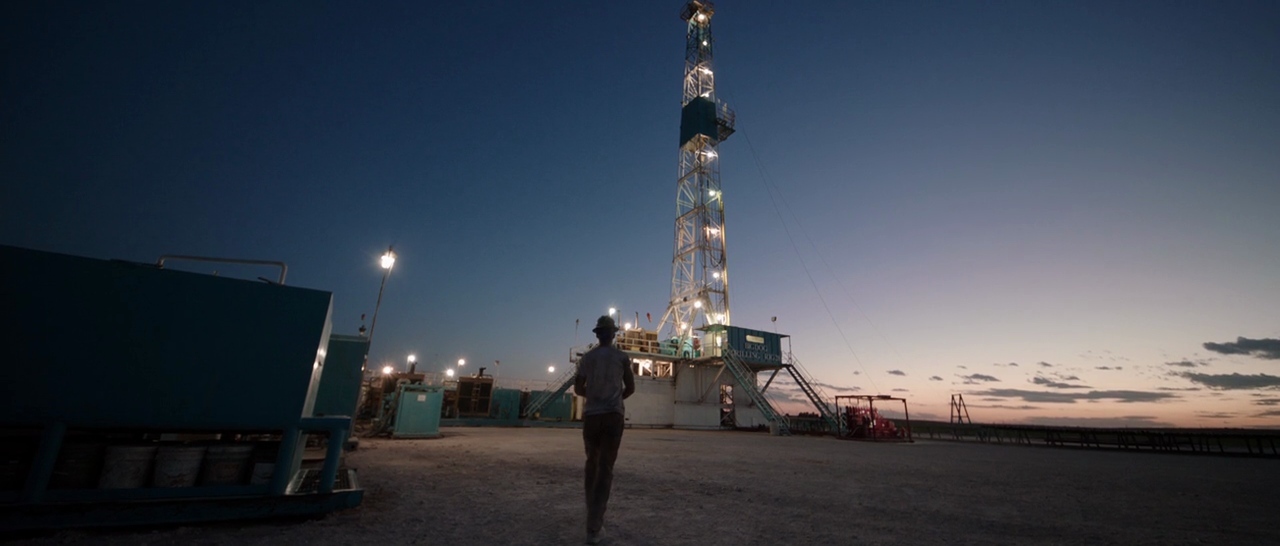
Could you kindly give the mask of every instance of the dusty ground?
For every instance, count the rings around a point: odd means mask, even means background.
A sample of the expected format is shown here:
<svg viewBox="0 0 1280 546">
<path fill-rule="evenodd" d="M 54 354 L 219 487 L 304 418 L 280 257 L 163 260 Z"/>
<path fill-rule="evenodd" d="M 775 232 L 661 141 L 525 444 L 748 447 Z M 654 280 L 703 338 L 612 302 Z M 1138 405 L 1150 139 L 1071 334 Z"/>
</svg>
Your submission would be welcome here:
<svg viewBox="0 0 1280 546">
<path fill-rule="evenodd" d="M 937 544 L 1280 544 L 1280 461 L 1177 455 L 1122 453 L 933 442 L 910 444 L 872 444 L 813 437 L 772 437 L 761 433 L 628 430 L 623 441 L 607 523 L 610 545 Z M 314 521 L 241 525 L 198 526 L 127 532 L 65 532 L 33 539 L 31 544 L 531 544 L 579 544 L 584 537 L 580 430 L 570 429 L 453 428 L 436 440 L 365 440 L 348 462 L 359 469 L 366 495 L 362 507 Z"/>
</svg>

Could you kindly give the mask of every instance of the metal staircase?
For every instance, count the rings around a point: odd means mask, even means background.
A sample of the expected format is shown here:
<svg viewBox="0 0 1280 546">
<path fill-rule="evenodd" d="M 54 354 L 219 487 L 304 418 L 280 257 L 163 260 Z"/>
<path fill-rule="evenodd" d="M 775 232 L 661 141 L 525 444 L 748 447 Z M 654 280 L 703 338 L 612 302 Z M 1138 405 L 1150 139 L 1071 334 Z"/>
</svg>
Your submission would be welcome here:
<svg viewBox="0 0 1280 546">
<path fill-rule="evenodd" d="M 563 395 L 572 385 L 576 372 L 576 366 L 570 366 L 569 369 L 553 382 L 552 385 L 559 385 L 554 389 L 549 389 L 541 392 L 537 397 L 533 398 L 525 408 L 523 413 L 526 419 L 532 419 L 545 408 L 547 404 Z"/>
<path fill-rule="evenodd" d="M 805 368 L 792 356 L 791 363 L 786 368 L 798 386 L 819 412 L 822 418 L 828 425 L 833 433 L 839 431 L 839 418 L 827 402 L 828 398 L 820 388 L 813 385 L 807 380 L 802 372 Z"/>
<path fill-rule="evenodd" d="M 790 429 L 785 418 L 781 415 L 777 411 L 765 397 L 756 384 L 752 373 L 739 358 L 735 350 L 729 347 L 725 347 L 722 360 L 725 366 L 734 377 L 740 387 L 746 391 L 750 399 L 761 412 L 766 420 L 775 423 L 780 435 L 790 435 Z"/>
</svg>

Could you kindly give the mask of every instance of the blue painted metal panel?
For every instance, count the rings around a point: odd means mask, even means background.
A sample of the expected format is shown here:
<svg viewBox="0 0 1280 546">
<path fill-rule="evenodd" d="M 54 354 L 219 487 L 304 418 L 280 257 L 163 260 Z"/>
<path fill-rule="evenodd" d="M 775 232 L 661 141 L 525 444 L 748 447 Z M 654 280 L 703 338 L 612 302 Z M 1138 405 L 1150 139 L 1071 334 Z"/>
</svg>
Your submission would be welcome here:
<svg viewBox="0 0 1280 546">
<path fill-rule="evenodd" d="M 493 390 L 490 410 L 490 417 L 495 419 L 513 421 L 518 421 L 520 416 L 521 407 L 521 403 L 523 392 L 516 389 L 502 389 L 501 388 Z"/>
<path fill-rule="evenodd" d="M 331 294 L 322 291 L 160 269 L 151 266 L 63 255 L 0 245 L 0 299 L 4 304 L 0 343 L 7 350 L 5 366 L 0 366 L 0 424 L 29 426 L 61 421 L 71 426 L 166 429 L 289 429 L 312 412 L 330 329 Z"/>
<path fill-rule="evenodd" d="M 539 419 L 546 421 L 560 420 L 565 421 L 570 420 L 572 415 L 573 399 L 573 395 L 569 393 L 564 393 L 559 396 L 549 401 L 539 412 Z M 532 391 L 530 394 L 531 398 L 535 398 L 546 391 Z"/>
<path fill-rule="evenodd" d="M 417 384 L 401 384 L 397 393 L 397 408 L 392 435 L 396 437 L 409 438 L 425 438 L 439 436 L 439 431 L 443 398 L 443 387 Z"/>
<path fill-rule="evenodd" d="M 354 416 L 357 408 L 365 356 L 368 352 L 369 342 L 367 337 L 332 334 L 329 338 L 322 374 L 313 412 L 316 416 L 332 415 L 345 416 Z"/>
<path fill-rule="evenodd" d="M 782 334 L 749 329 L 733 326 L 726 326 L 723 334 L 726 338 L 726 345 L 738 353 L 740 359 L 747 364 L 774 366 L 781 365 L 781 338 L 786 336 Z"/>
<path fill-rule="evenodd" d="M 716 104 L 707 98 L 695 97 L 682 108 L 680 132 L 680 146 L 682 147 L 697 135 L 703 135 L 708 137 L 714 142 L 718 142 L 719 132 L 716 123 Z"/>
</svg>

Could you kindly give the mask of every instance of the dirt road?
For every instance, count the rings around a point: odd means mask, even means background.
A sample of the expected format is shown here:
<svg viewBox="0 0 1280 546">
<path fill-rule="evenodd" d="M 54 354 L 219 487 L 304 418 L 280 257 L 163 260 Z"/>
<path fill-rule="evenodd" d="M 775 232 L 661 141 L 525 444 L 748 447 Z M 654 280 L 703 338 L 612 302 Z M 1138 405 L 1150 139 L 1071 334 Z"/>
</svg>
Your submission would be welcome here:
<svg viewBox="0 0 1280 546">
<path fill-rule="evenodd" d="M 761 433 L 628 430 L 623 441 L 607 523 L 610 545 L 941 544 L 1125 544 L 1280 544 L 1280 461 L 927 442 L 912 444 L 871 444 L 820 437 L 772 437 Z M 444 438 L 429 440 L 365 440 L 349 460 L 367 491 L 362 507 L 314 521 L 239 525 L 196 526 L 137 532 L 64 532 L 34 539 L 31 544 L 430 544 L 434 545 L 579 544 L 585 536 L 581 478 L 583 457 L 579 429 L 446 428 Z"/>
</svg>

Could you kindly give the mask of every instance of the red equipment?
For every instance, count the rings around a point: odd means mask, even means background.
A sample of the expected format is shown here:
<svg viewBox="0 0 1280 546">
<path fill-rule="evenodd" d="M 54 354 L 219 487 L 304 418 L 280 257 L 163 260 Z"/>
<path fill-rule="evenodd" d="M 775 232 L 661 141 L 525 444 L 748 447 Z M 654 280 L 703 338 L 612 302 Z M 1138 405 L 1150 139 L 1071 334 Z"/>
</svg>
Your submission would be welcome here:
<svg viewBox="0 0 1280 546">
<path fill-rule="evenodd" d="M 841 411 L 842 422 L 839 437 L 852 439 L 912 441 L 909 417 L 905 399 L 881 395 L 872 396 L 865 395 L 861 396 L 836 396 L 837 409 Z M 902 427 L 897 426 L 894 421 L 883 417 L 874 407 L 875 401 L 902 401 L 906 425 Z M 850 401 L 849 405 L 842 407 L 841 400 Z"/>
</svg>

